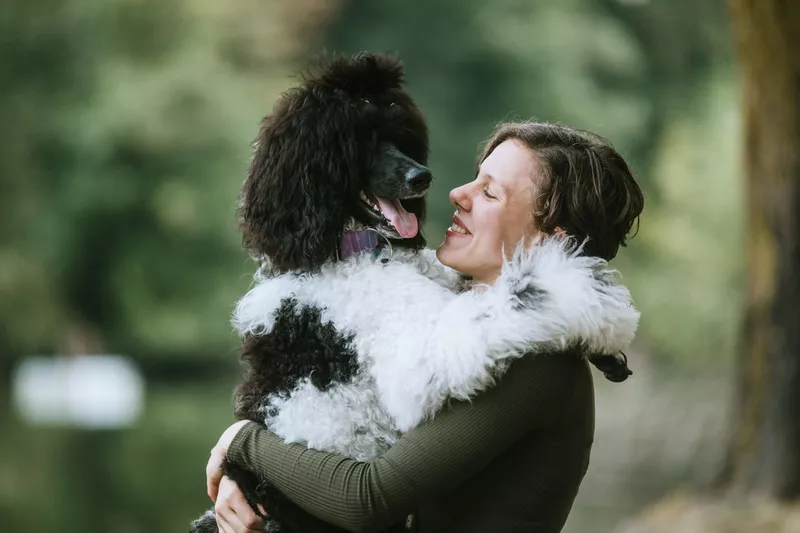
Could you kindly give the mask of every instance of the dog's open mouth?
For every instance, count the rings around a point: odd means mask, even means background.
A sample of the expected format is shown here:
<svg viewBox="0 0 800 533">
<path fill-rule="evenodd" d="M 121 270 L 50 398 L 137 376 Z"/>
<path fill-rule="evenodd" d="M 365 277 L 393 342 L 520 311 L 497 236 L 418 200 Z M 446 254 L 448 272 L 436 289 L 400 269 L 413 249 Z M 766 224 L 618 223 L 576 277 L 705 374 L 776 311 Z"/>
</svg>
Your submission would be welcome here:
<svg viewBox="0 0 800 533">
<path fill-rule="evenodd" d="M 401 203 L 401 199 L 387 199 L 360 191 L 360 199 L 368 215 L 375 221 L 377 230 L 388 237 L 393 238 L 413 238 L 418 234 L 419 228 L 418 220 L 415 214 L 407 211 Z M 425 194 L 413 197 L 419 197 Z"/>
</svg>

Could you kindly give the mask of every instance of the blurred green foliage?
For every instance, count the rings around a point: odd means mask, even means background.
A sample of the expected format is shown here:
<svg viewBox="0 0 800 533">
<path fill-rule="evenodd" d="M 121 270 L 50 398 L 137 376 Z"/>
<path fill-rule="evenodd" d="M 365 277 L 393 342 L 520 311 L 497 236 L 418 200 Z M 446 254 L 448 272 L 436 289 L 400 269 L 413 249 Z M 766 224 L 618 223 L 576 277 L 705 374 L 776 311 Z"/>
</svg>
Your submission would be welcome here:
<svg viewBox="0 0 800 533">
<path fill-rule="evenodd" d="M 559 0 L 429 0 L 409 3 L 392 0 L 229 0 L 11 0 L 0 7 L 0 253 L 0 378 L 6 391 L 13 363 L 27 354 L 102 351 L 129 354 L 144 368 L 151 383 L 144 416 L 133 429 L 99 435 L 31 428 L 12 415 L 7 396 L 0 397 L 0 513 L 3 532 L 76 531 L 83 533 L 176 531 L 206 507 L 202 470 L 208 448 L 230 419 L 230 389 L 235 376 L 235 339 L 227 319 L 233 304 L 249 285 L 252 267 L 242 250 L 235 224 L 236 201 L 257 127 L 278 93 L 295 82 L 289 75 L 320 49 L 396 51 L 406 61 L 408 86 L 429 121 L 434 177 L 427 237 L 436 247 L 452 213 L 446 192 L 474 175 L 476 148 L 500 119 L 531 118 L 559 121 L 610 137 L 636 170 L 649 195 L 639 235 L 616 261 L 644 314 L 635 367 L 649 361 L 676 369 L 710 369 L 730 361 L 738 326 L 742 273 L 742 214 L 738 151 L 738 111 L 723 0 Z M 217 379 L 194 383 L 190 368 Z"/>
<path fill-rule="evenodd" d="M 0 251 L 0 321 L 4 326 L 0 342 L 3 359 L 34 351 L 70 350 L 70 343 L 147 357 L 228 357 L 232 342 L 227 316 L 233 302 L 248 285 L 248 271 L 235 226 L 236 201 L 256 127 L 286 77 L 279 60 L 247 53 L 271 35 L 245 41 L 239 33 L 248 16 L 273 17 L 275 8 L 243 9 L 232 19 L 246 17 L 242 23 L 225 25 L 227 13 L 202 11 L 203 4 L 141 0 L 105 2 L 13 1 L 2 18 L 3 112 L 2 173 L 2 247 Z"/>
</svg>

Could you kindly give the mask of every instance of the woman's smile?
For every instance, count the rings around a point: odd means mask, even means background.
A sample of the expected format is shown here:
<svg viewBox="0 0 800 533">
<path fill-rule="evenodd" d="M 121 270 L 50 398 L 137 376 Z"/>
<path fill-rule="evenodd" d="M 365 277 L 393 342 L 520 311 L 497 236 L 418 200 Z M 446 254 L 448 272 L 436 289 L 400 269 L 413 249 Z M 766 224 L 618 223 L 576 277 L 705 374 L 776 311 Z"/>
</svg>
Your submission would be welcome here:
<svg viewBox="0 0 800 533">
<path fill-rule="evenodd" d="M 466 225 L 455 215 L 453 217 L 453 222 L 446 232 L 446 237 L 466 237 L 471 236 L 471 233 L 466 229 Z"/>
</svg>

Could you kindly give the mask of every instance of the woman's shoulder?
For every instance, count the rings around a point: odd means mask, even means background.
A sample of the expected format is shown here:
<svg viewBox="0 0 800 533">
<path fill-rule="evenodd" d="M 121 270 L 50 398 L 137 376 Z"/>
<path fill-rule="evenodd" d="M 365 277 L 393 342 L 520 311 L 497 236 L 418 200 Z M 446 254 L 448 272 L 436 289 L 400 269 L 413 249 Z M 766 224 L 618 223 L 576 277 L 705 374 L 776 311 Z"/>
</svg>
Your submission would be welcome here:
<svg viewBox="0 0 800 533">
<path fill-rule="evenodd" d="M 543 373 L 550 377 L 562 376 L 566 379 L 570 379 L 577 374 L 583 373 L 588 370 L 588 359 L 587 355 L 577 348 L 566 348 L 564 349 L 554 349 L 546 351 L 529 351 L 519 358 L 515 363 L 523 372 L 541 374 Z"/>
<path fill-rule="evenodd" d="M 467 402 L 460 402 L 449 406 L 465 413 L 464 417 L 474 416 L 480 417 L 482 413 L 489 413 L 486 417 L 505 420 L 518 426 L 519 430 L 525 432 L 558 423 L 566 417 L 578 412 L 589 412 L 593 407 L 593 390 L 592 377 L 585 358 L 572 351 L 529 352 L 511 362 L 504 373 L 496 377 L 494 384 Z"/>
<path fill-rule="evenodd" d="M 556 402 L 561 404 L 570 398 L 574 398 L 579 391 L 593 392 L 593 384 L 591 372 L 586 356 L 578 350 L 570 349 L 543 352 L 533 352 L 527 353 L 512 363 L 500 383 L 518 390 L 520 395 L 529 397 L 540 402 L 552 403 Z"/>
</svg>

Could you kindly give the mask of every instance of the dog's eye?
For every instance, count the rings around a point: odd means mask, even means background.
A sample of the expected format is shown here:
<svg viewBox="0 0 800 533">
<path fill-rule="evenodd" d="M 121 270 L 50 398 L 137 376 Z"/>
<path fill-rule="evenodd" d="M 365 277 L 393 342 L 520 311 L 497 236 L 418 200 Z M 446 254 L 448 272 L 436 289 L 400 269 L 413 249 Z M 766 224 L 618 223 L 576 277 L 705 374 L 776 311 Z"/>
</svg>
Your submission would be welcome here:
<svg viewBox="0 0 800 533">
<path fill-rule="evenodd" d="M 394 101 L 393 103 L 392 101 L 389 105 L 389 108 L 393 108 L 395 105 Z"/>
<path fill-rule="evenodd" d="M 368 99 L 364 98 L 362 100 L 365 104 L 370 105 L 371 103 Z"/>
</svg>

